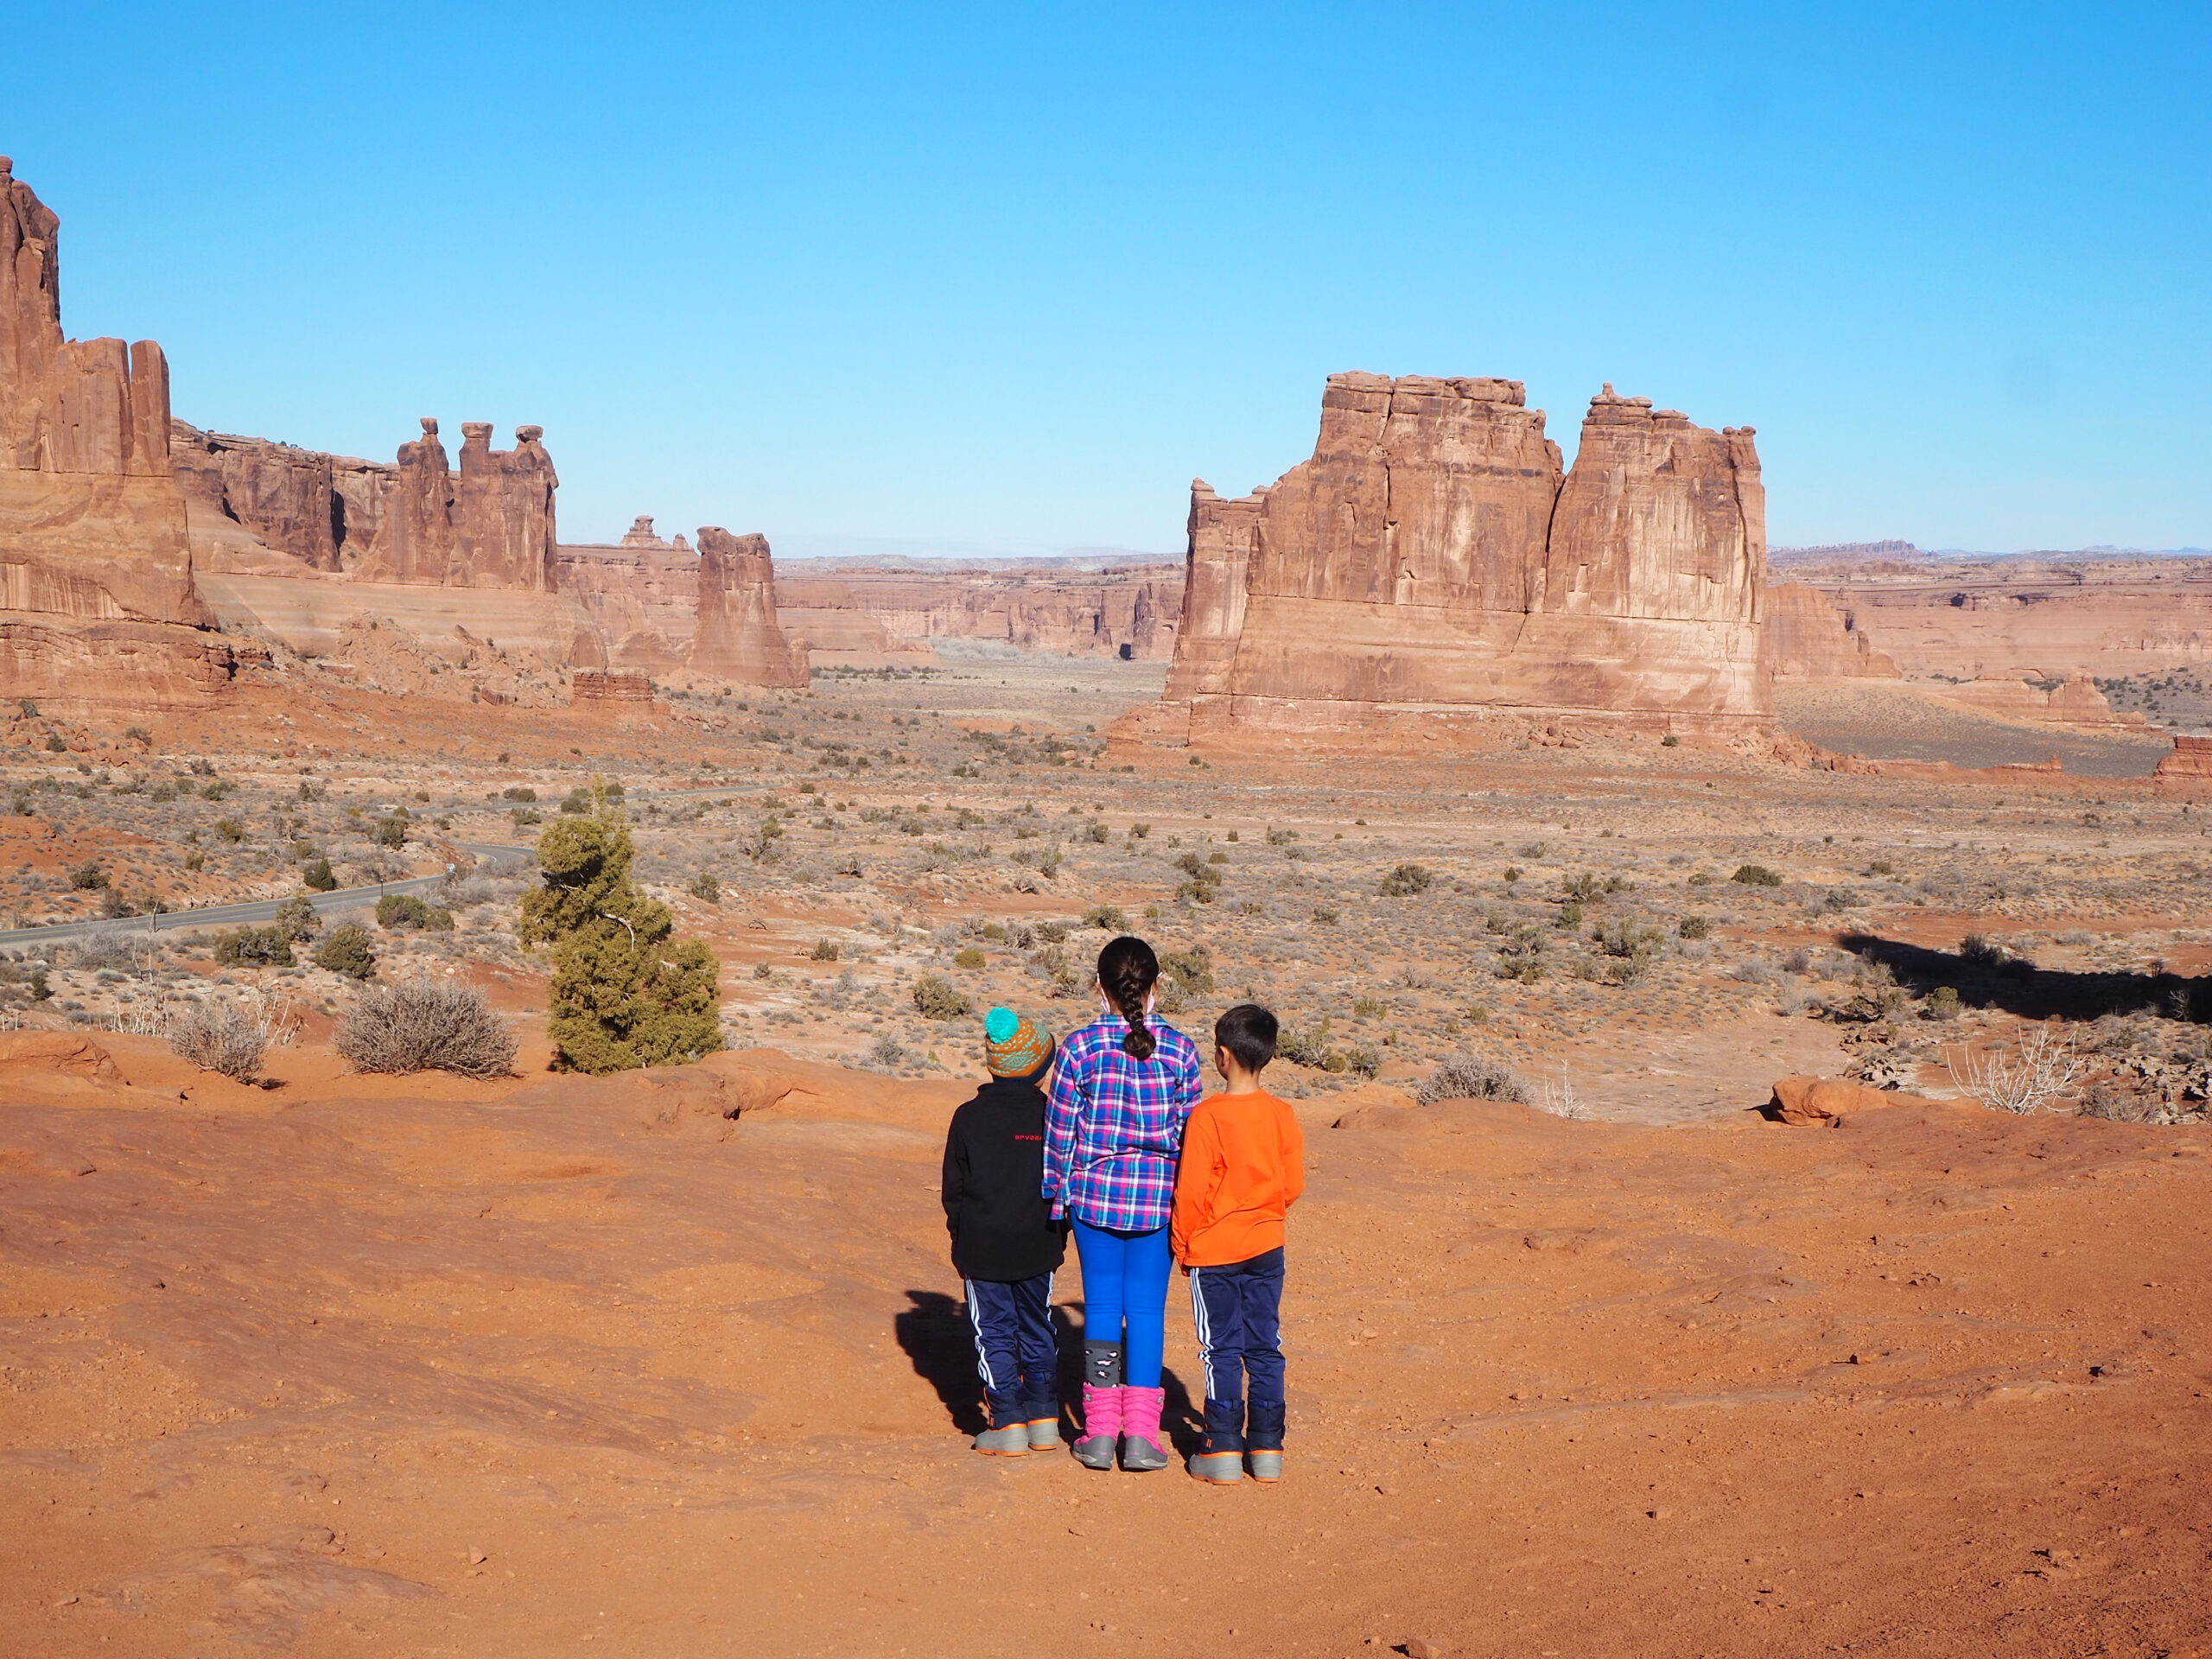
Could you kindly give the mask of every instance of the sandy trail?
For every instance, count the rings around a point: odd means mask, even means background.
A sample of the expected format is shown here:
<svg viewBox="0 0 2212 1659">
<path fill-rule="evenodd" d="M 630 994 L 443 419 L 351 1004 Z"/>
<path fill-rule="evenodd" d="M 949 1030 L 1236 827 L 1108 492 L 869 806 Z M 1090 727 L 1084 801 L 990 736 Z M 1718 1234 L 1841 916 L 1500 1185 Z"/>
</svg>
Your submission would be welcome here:
<svg viewBox="0 0 2212 1659">
<path fill-rule="evenodd" d="M 1467 1104 L 1328 1125 L 1343 1103 L 1312 1103 L 1313 1191 L 1294 1224 L 1292 1478 L 1270 1490 L 1083 1471 L 1064 1456 L 987 1461 L 965 1449 L 974 1385 L 932 1188 L 940 1127 L 959 1087 L 861 1078 L 753 1054 L 614 1084 L 551 1078 L 407 1092 L 316 1072 L 273 1095 L 188 1078 L 147 1043 L 114 1042 L 138 1093 L 16 1094 L 0 1118 L 1 1619 L 25 1654 L 610 1655 L 1179 1653 L 1348 1656 L 1421 1636 L 1461 1655 L 2207 1652 L 2207 1312 L 2196 1281 L 2212 1231 L 2201 1134 L 1895 1107 L 1821 1131 L 1741 1118 L 1662 1130 Z M 1171 1401 L 1187 1442 L 1193 1360 L 1187 1316 L 1170 1313 Z"/>
</svg>

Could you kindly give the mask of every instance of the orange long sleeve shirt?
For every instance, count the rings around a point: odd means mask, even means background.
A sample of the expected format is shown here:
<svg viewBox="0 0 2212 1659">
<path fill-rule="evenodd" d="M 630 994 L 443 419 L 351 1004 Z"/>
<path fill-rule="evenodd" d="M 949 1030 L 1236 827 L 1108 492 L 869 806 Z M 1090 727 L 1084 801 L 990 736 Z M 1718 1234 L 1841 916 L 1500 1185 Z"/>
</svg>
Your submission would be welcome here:
<svg viewBox="0 0 2212 1659">
<path fill-rule="evenodd" d="M 1243 1095 L 1218 1094 L 1205 1098 L 1194 1109 L 1185 1128 L 1171 1226 L 1173 1253 L 1185 1267 L 1225 1266 L 1250 1259 L 1284 1244 L 1286 1212 L 1304 1190 L 1303 1135 L 1289 1105 L 1262 1091 Z"/>
</svg>

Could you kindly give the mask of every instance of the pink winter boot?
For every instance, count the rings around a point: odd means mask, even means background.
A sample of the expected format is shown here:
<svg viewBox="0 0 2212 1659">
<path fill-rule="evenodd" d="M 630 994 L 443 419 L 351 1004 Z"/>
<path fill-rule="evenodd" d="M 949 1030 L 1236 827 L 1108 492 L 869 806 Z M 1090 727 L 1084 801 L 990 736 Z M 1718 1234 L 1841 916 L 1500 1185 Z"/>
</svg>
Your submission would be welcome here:
<svg viewBox="0 0 2212 1659">
<path fill-rule="evenodd" d="M 1083 1390 L 1083 1433 L 1071 1449 L 1076 1459 L 1086 1467 L 1102 1471 L 1113 1469 L 1117 1439 L 1122 1431 L 1125 1408 L 1124 1397 L 1130 1391 L 1120 1387 L 1099 1387 L 1086 1383 Z"/>
<path fill-rule="evenodd" d="M 1122 1426 L 1123 1438 L 1122 1468 L 1133 1471 L 1151 1471 L 1166 1467 L 1171 1460 L 1161 1443 L 1160 1422 L 1165 1400 L 1164 1388 L 1124 1387 Z"/>
</svg>

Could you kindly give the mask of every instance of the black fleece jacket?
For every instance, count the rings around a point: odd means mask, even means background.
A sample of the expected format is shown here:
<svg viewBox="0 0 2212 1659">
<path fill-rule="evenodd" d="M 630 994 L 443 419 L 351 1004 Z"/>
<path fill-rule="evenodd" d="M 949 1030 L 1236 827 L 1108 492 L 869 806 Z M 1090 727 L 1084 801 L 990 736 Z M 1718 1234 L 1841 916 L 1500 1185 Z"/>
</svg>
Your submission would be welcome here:
<svg viewBox="0 0 2212 1659">
<path fill-rule="evenodd" d="M 1041 1190 L 1046 1099 L 1033 1078 L 993 1078 L 955 1111 L 949 1129 L 944 1160 L 942 1192 L 955 1268 L 964 1278 L 1007 1283 L 1029 1279 L 1057 1270 L 1065 1258 L 1066 1226 L 1053 1221 Z"/>
</svg>

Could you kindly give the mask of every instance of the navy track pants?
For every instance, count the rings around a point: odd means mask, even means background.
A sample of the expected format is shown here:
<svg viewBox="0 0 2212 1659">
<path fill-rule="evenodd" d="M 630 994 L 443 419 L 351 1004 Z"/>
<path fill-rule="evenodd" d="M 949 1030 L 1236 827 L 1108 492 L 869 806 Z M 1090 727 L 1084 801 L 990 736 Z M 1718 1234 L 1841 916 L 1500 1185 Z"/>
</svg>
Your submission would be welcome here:
<svg viewBox="0 0 2212 1659">
<path fill-rule="evenodd" d="M 1281 1450 L 1285 1422 L 1285 1363 L 1281 1345 L 1280 1306 L 1285 1275 L 1284 1250 L 1279 1247 L 1246 1261 L 1224 1266 L 1192 1268 L 1189 1273 L 1194 1322 L 1205 1377 L 1207 1446 L 1209 1451 Z"/>
<path fill-rule="evenodd" d="M 967 1310 L 976 1347 L 979 1370 L 995 1428 L 1058 1418 L 1059 1408 L 1056 1337 L 1051 1317 L 1053 1274 L 1046 1274 L 1020 1281 L 965 1281 Z"/>
</svg>

